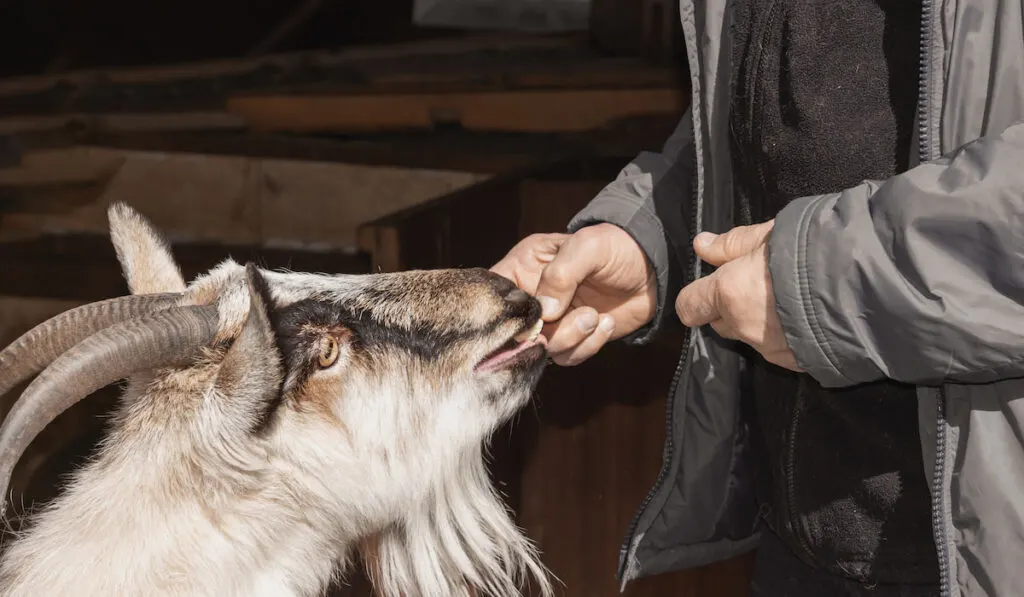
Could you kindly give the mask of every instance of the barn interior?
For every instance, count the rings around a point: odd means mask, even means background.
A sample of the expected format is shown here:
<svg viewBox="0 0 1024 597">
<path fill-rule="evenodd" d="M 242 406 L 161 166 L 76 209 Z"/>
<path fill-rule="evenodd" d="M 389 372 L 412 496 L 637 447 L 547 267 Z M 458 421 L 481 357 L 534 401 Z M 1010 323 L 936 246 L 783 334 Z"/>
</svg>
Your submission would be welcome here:
<svg viewBox="0 0 1024 597">
<path fill-rule="evenodd" d="M 672 0 L 98 0 L 3 0 L 0 4 L 0 345 L 5 345 L 39 322 L 72 306 L 128 293 L 107 234 L 106 205 L 126 200 L 167 233 L 187 278 L 204 271 L 228 256 L 269 266 L 329 273 L 360 273 L 421 268 L 490 266 L 529 233 L 557 231 L 639 151 L 659 149 L 687 107 L 690 90 L 677 3 Z M 750 558 L 635 581 L 622 594 L 616 576 L 620 546 L 633 514 L 660 472 L 665 427 L 664 404 L 682 340 L 682 330 L 670 330 L 654 345 L 634 349 L 614 343 L 582 366 L 548 369 L 532 408 L 494 440 L 492 471 L 526 533 L 537 542 L 566 597 L 746 596 Z M 120 388 L 112 385 L 65 413 L 36 440 L 16 471 L 9 494 L 17 498 L 14 514 L 36 508 L 59 493 L 64 476 L 94 450 Z M 373 595 L 365 579 L 359 573 L 333 589 L 333 597 Z M 23 385 L 0 400 L 0 414 L 5 414 Z"/>
</svg>

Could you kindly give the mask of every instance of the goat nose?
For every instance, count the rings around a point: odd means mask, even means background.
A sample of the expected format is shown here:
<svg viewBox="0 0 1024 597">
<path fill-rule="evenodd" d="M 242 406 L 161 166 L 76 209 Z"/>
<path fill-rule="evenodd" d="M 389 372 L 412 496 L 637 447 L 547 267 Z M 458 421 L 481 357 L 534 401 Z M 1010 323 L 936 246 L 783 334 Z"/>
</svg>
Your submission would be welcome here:
<svg viewBox="0 0 1024 597">
<path fill-rule="evenodd" d="M 540 318 L 541 314 L 540 304 L 537 300 L 521 289 L 515 288 L 505 294 L 503 298 L 505 305 L 505 316 L 535 320 Z"/>
<path fill-rule="evenodd" d="M 531 297 L 524 291 L 516 287 L 505 295 L 504 300 L 511 305 L 520 305 L 528 303 Z"/>
</svg>

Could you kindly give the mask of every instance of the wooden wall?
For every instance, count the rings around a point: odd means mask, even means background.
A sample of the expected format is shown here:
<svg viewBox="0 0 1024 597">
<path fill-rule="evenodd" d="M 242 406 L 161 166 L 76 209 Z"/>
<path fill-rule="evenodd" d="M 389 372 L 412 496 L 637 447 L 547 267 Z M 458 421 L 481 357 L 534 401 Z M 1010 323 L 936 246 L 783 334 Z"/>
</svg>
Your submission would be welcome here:
<svg viewBox="0 0 1024 597">
<path fill-rule="evenodd" d="M 108 226 L 106 210 L 110 203 L 124 201 L 153 220 L 169 238 L 211 243 L 216 242 L 263 246 L 281 242 L 338 249 L 355 247 L 355 230 L 360 223 L 478 182 L 487 175 L 460 171 L 364 165 L 302 159 L 275 159 L 243 156 L 177 152 L 144 151 L 91 147 L 75 147 L 26 152 L 16 168 L 0 168 L 0 208 L 4 205 L 2 190 L 15 191 L 72 182 L 89 183 L 77 202 L 64 190 L 57 197 L 60 209 L 44 210 L 36 200 L 24 201 L 20 210 L 4 209 L 0 240 L 52 231 L 106 235 Z"/>
</svg>

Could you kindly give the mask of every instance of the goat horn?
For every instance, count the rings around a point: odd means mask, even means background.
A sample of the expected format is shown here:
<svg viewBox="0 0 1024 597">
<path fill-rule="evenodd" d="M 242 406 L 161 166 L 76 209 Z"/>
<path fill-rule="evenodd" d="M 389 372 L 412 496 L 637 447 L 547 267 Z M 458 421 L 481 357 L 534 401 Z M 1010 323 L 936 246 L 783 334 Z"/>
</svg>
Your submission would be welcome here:
<svg viewBox="0 0 1024 597">
<path fill-rule="evenodd" d="M 120 322 L 175 306 L 181 295 L 176 293 L 153 294 L 125 296 L 87 304 L 64 312 L 41 323 L 22 335 L 0 353 L 0 397 L 17 384 L 42 370 L 55 359 L 82 340 L 103 329 Z"/>
<path fill-rule="evenodd" d="M 218 311 L 214 305 L 176 307 L 110 326 L 89 336 L 58 357 L 32 382 L 11 409 L 0 429 L 0 517 L 6 508 L 6 494 L 14 467 L 35 437 L 59 415 L 90 394 L 138 371 L 182 363 L 195 354 L 196 348 L 206 345 L 215 338 L 218 328 Z"/>
</svg>

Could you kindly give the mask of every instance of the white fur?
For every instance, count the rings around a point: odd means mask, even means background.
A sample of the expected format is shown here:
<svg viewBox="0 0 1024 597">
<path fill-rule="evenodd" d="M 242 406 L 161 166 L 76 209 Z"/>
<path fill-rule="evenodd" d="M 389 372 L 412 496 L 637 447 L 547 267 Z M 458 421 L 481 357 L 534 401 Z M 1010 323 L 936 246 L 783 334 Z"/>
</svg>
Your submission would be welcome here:
<svg viewBox="0 0 1024 597">
<path fill-rule="evenodd" d="M 478 596 L 514 597 L 527 577 L 550 596 L 548 574 L 491 485 L 485 467 L 484 448 L 492 433 L 528 401 L 531 388 L 500 375 L 474 375 L 471 364 L 494 346 L 482 344 L 446 355 L 433 369 L 402 353 L 376 360 L 373 370 L 359 367 L 346 345 L 336 365 L 313 374 L 321 401 L 286 400 L 265 433 L 249 433 L 250 413 L 244 402 L 266 388 L 247 387 L 230 396 L 219 395 L 215 383 L 225 355 L 211 350 L 204 361 L 186 369 L 141 372 L 132 378 L 98 456 L 75 474 L 60 497 L 36 514 L 30 527 L 8 543 L 0 563 L 0 597 L 315 597 L 359 556 L 366 557 L 380 597 L 456 597 L 472 586 Z M 249 306 L 243 267 L 229 260 L 191 284 L 188 291 L 194 302 L 218 301 L 223 336 L 235 337 L 246 320 Z M 338 300 L 354 300 L 375 277 L 341 277 L 265 272 L 275 300 L 284 303 L 325 291 Z M 134 269 L 125 274 L 174 284 L 173 276 L 152 276 Z M 122 247 L 153 247 L 155 242 L 129 238 Z M 122 220 L 136 223 L 131 234 L 153 232 L 126 215 Z M 140 264 L 139 255 L 129 254 L 121 260 Z M 380 312 L 394 314 L 394 305 Z"/>
</svg>

